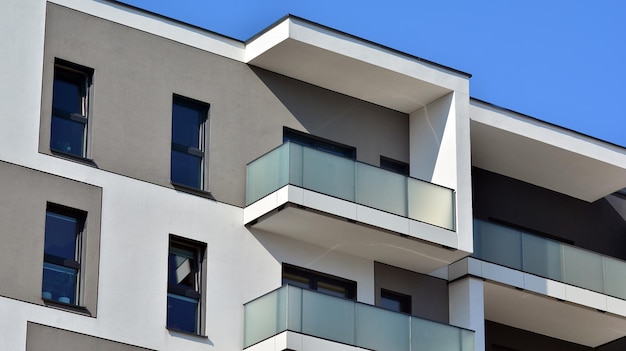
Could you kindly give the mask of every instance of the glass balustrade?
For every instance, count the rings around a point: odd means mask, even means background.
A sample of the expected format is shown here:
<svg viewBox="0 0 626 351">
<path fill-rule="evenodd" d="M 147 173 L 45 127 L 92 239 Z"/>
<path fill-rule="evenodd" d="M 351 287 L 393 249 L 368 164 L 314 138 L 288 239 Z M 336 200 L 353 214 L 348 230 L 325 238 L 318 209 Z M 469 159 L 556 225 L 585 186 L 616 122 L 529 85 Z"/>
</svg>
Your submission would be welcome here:
<svg viewBox="0 0 626 351">
<path fill-rule="evenodd" d="M 479 220 L 474 220 L 474 251 L 473 257 L 543 277 L 626 300 L 626 262 L 573 246 L 500 225 Z"/>
<path fill-rule="evenodd" d="M 287 142 L 247 165 L 247 177 L 246 200 L 247 206 L 288 184 L 366 206 L 448 229 L 455 230 L 454 194 L 453 190 L 366 164 L 297 144 Z"/>
<path fill-rule="evenodd" d="M 421 350 L 440 351 L 474 351 L 474 332 L 469 330 L 422 319 L 345 299 L 335 297 L 293 286 L 284 286 L 244 305 L 244 347 L 247 347 L 287 330 L 337 342 L 373 350 L 396 351 L 416 351 Z"/>
</svg>

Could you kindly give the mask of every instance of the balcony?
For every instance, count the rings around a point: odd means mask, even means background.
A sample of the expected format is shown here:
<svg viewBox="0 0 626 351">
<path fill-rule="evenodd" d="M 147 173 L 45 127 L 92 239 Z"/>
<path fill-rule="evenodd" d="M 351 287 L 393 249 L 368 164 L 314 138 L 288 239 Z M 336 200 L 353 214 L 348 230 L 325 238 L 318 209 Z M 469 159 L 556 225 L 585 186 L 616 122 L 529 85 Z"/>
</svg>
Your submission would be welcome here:
<svg viewBox="0 0 626 351">
<path fill-rule="evenodd" d="M 458 250 L 459 238 L 455 229 L 455 194 L 454 190 L 385 170 L 350 159 L 293 143 L 287 142 L 247 165 L 246 207 L 244 211 L 244 223 L 250 227 L 311 243 L 315 245 L 352 254 L 424 273 L 429 273 L 467 255 L 464 251 Z"/>
<path fill-rule="evenodd" d="M 450 230 L 454 230 L 454 191 L 434 184 L 405 176 L 346 158 L 288 142 L 271 151 L 248 165 L 247 172 L 247 181 L 246 204 L 249 205 L 288 184 L 404 217 L 441 227 Z"/>
<path fill-rule="evenodd" d="M 467 276 L 482 278 L 484 282 L 484 303 L 485 319 L 506 325 L 593 348 L 606 344 L 626 336 L 626 302 L 625 297 L 626 263 L 617 259 L 497 224 L 474 220 L 474 256 L 457 261 L 448 268 L 452 280 Z"/>
<path fill-rule="evenodd" d="M 475 248 L 474 257 L 483 260 L 556 281 L 626 300 L 626 262 L 590 251 L 492 223 L 475 220 L 474 228 Z"/>
<path fill-rule="evenodd" d="M 426 320 L 345 299 L 339 298 L 292 286 L 284 286 L 244 305 L 244 349 L 283 332 L 289 331 L 346 345 L 375 350 L 396 351 L 394 350 L 474 351 L 474 332 L 469 330 Z"/>
</svg>

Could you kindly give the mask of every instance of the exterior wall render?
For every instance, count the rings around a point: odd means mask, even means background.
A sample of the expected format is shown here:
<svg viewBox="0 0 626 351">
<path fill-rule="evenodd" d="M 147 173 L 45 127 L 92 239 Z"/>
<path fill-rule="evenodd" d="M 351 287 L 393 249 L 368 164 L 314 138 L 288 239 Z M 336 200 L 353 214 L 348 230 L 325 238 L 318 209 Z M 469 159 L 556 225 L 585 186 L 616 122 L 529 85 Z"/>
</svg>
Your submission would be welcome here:
<svg viewBox="0 0 626 351">
<path fill-rule="evenodd" d="M 0 281 L 6 282 L 0 285 L 0 296 L 12 298 L 31 303 L 43 305 L 42 295 L 42 283 L 46 210 L 48 203 L 59 205 L 86 212 L 87 216 L 82 238 L 83 251 L 81 255 L 80 288 L 80 305 L 85 306 L 89 314 L 94 317 L 97 313 L 99 258 L 100 254 L 102 188 L 12 164 L 0 161 L 0 192 L 3 196 L 3 200 L 0 204 L 0 221 L 2 225 L 0 231 L 4 238 L 0 247 L 0 259 L 4 268 L 0 270 Z"/>
<path fill-rule="evenodd" d="M 210 131 L 208 153 L 209 190 L 218 201 L 243 207 L 245 197 L 245 164 L 282 143 L 282 127 L 286 126 L 357 147 L 357 159 L 377 166 L 381 155 L 408 162 L 407 115 L 273 73 L 175 42 L 50 3 L 47 10 L 41 118 L 39 138 L 39 152 L 50 155 L 49 146 L 53 69 L 55 57 L 94 69 L 93 84 L 90 111 L 90 154 L 96 165 L 101 169 L 169 187 L 172 94 L 177 94 L 210 104 L 209 117 Z"/>
</svg>

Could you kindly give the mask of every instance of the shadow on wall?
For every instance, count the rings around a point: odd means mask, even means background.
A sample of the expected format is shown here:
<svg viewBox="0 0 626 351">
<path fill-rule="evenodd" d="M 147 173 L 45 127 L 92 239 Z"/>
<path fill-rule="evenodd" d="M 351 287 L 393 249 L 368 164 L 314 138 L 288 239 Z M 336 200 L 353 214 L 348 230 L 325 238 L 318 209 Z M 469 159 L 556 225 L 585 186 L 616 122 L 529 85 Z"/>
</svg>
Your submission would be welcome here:
<svg viewBox="0 0 626 351">
<path fill-rule="evenodd" d="M 409 120 L 406 114 L 309 84 L 255 67 L 249 67 L 285 107 L 293 117 L 291 124 L 285 126 L 304 131 L 314 135 L 348 145 L 357 147 L 357 160 L 379 166 L 380 155 L 409 163 Z"/>
</svg>

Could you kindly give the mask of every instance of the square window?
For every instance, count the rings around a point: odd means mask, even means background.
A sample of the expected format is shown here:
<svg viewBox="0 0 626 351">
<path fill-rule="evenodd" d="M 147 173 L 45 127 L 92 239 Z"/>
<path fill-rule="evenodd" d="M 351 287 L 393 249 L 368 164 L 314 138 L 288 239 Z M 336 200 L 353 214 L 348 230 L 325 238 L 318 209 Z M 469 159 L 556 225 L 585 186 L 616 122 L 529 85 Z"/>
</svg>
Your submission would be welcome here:
<svg viewBox="0 0 626 351">
<path fill-rule="evenodd" d="M 167 328 L 173 330 L 196 334 L 200 334 L 201 324 L 202 284 L 201 277 L 203 254 L 205 249 L 205 245 L 180 238 L 171 237 L 170 241 L 168 259 L 168 283 L 167 306 Z"/>
<path fill-rule="evenodd" d="M 88 98 L 93 70 L 73 64 L 56 60 L 54 71 L 50 147 L 54 151 L 82 158 L 86 158 L 88 117 Z"/>
<path fill-rule="evenodd" d="M 201 190 L 205 187 L 205 156 L 206 134 L 209 105 L 201 102 L 178 96 L 174 96 L 172 111 L 172 130 L 171 153 L 171 182 L 175 185 Z"/>
<path fill-rule="evenodd" d="M 49 205 L 46 212 L 43 273 L 42 294 L 42 299 L 73 305 L 79 305 L 79 286 L 81 267 L 80 259 L 81 255 L 81 238 L 85 221 L 85 214 L 79 211 L 64 208 L 57 206 Z"/>
<path fill-rule="evenodd" d="M 383 289 L 381 289 L 381 295 L 380 306 L 393 311 L 406 313 L 411 315 L 411 308 L 412 310 L 411 301 L 411 296 Z"/>
</svg>

